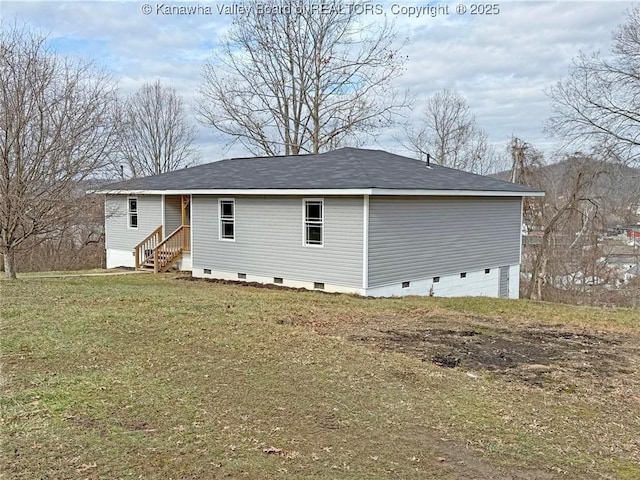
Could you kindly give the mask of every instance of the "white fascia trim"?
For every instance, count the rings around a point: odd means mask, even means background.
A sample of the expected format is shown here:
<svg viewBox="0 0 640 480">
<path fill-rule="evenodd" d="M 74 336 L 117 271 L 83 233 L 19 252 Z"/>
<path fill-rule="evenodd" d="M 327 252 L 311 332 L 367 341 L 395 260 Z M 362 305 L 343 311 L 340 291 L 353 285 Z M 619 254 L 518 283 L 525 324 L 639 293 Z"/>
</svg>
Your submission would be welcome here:
<svg viewBox="0 0 640 480">
<path fill-rule="evenodd" d="M 400 189 L 379 189 L 375 188 L 371 190 L 371 195 L 408 196 L 471 196 L 512 197 L 535 196 L 543 196 L 546 194 L 540 191 L 532 192 L 504 191 L 492 191 L 470 190 L 422 190 Z"/>
<path fill-rule="evenodd" d="M 206 189 L 184 190 L 96 190 L 91 193 L 111 195 L 202 195 L 224 195 L 228 196 L 247 195 L 264 195 L 323 196 L 334 195 L 339 196 L 370 195 L 393 196 L 480 196 L 505 197 L 544 196 L 545 192 L 537 191 L 533 192 L 501 191 L 459 190 L 423 190 L 401 189 L 358 188 L 354 189 Z"/>
</svg>

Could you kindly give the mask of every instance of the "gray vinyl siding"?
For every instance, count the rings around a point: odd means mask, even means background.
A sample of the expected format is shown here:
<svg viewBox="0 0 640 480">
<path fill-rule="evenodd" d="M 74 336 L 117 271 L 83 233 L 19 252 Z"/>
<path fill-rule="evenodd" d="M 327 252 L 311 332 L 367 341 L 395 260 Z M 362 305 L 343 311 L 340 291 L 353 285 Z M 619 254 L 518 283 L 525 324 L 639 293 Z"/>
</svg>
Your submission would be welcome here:
<svg viewBox="0 0 640 480">
<path fill-rule="evenodd" d="M 164 228 L 164 236 L 166 237 L 179 227 L 182 225 L 182 212 L 181 208 L 182 198 L 181 196 L 165 196 L 165 208 L 164 213 L 165 217 Z"/>
<path fill-rule="evenodd" d="M 107 249 L 128 250 L 133 251 L 136 245 L 162 224 L 162 197 L 158 195 L 107 195 L 105 203 L 105 236 Z M 136 197 L 138 201 L 138 228 L 128 228 L 128 197 Z"/>
<path fill-rule="evenodd" d="M 387 285 L 403 281 L 458 274 L 464 272 L 520 263 L 521 197 L 430 197 L 426 198 L 410 197 L 399 198 L 385 197 L 370 197 L 369 222 L 368 283 L 370 287 Z"/>
<path fill-rule="evenodd" d="M 218 197 L 206 196 L 194 196 L 192 202 L 192 255 L 193 267 L 271 277 L 281 277 L 287 280 L 317 282 L 358 288 L 362 287 L 363 219 L 363 197 L 324 197 L 324 247 L 303 246 L 303 197 L 252 196 L 222 197 L 235 199 L 235 241 L 219 240 Z"/>
</svg>

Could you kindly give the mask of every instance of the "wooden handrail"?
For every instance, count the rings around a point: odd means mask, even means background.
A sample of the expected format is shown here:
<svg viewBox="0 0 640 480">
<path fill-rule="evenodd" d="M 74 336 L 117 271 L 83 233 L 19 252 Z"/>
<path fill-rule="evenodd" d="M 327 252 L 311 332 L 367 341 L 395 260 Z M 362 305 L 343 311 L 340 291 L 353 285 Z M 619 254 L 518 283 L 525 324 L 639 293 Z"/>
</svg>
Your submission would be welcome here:
<svg viewBox="0 0 640 480">
<path fill-rule="evenodd" d="M 135 264 L 135 268 L 139 269 L 142 264 L 152 255 L 154 250 L 162 240 L 162 226 L 159 226 L 150 234 L 137 245 L 134 247 Z"/>
<path fill-rule="evenodd" d="M 159 273 L 167 270 L 178 256 L 185 250 L 185 230 L 189 230 L 190 226 L 181 225 L 155 247 L 153 251 L 154 269 L 154 273 Z"/>
<path fill-rule="evenodd" d="M 154 273 L 160 273 L 168 270 L 171 266 L 180 256 L 185 251 L 190 251 L 190 225 L 181 225 L 163 240 L 162 237 L 162 226 L 160 226 L 135 247 L 134 253 L 135 257 L 135 266 L 137 270 L 152 259 L 154 268 Z"/>
</svg>

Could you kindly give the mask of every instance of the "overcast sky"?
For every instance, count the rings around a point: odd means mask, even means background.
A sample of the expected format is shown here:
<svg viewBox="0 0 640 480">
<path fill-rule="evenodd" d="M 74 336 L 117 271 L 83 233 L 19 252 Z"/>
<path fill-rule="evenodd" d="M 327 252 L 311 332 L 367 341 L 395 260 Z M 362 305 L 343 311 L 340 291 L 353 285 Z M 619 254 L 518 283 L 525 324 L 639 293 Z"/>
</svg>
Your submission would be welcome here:
<svg viewBox="0 0 640 480">
<path fill-rule="evenodd" d="M 497 1 L 499 13 L 492 15 L 469 15 L 473 2 L 419 2 L 398 0 L 379 2 L 384 13 L 379 16 L 371 15 L 366 19 L 373 21 L 392 20 L 407 43 L 402 53 L 408 56 L 406 71 L 396 85 L 399 89 L 409 89 L 415 98 L 414 115 L 419 115 L 421 105 L 434 92 L 445 87 L 454 88 L 466 97 L 479 123 L 489 133 L 490 141 L 501 148 L 515 135 L 549 152 L 554 144 L 542 130 L 551 108 L 544 91 L 564 76 L 572 59 L 581 51 L 609 51 L 612 32 L 623 20 L 630 3 L 611 1 Z M 193 102 L 202 67 L 233 20 L 233 16 L 218 13 L 218 5 L 232 5 L 232 1 L 157 2 L 153 1 L 57 1 L 33 0 L 11 1 L 1 0 L 0 7 L 3 19 L 25 21 L 49 35 L 51 45 L 59 52 L 91 58 L 114 75 L 124 93 L 129 93 L 145 83 L 160 80 L 176 87 L 189 103 Z M 198 140 L 203 162 L 247 154 L 239 147 L 224 150 L 225 139 L 207 128 L 200 127 Z M 212 15 L 163 15 L 158 10 L 163 5 L 212 6 Z M 390 130 L 373 140 L 366 147 L 406 153 L 395 141 Z M 409 16 L 409 8 L 418 5 L 448 7 L 448 14 Z M 466 14 L 458 14 L 455 7 L 460 3 L 467 7 Z M 151 6 L 150 14 L 143 14 L 145 2 Z"/>
</svg>

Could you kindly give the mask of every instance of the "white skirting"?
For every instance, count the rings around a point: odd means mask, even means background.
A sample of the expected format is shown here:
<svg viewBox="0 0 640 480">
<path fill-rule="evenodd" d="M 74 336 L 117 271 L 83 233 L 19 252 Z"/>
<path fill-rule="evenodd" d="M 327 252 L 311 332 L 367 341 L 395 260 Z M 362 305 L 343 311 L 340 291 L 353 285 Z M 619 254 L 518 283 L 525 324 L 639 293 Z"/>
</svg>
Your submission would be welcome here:
<svg viewBox="0 0 640 480">
<path fill-rule="evenodd" d="M 465 278 L 461 278 L 459 274 L 439 277 L 439 281 L 434 281 L 434 278 L 415 280 L 407 279 L 408 286 L 403 286 L 403 282 L 386 286 L 372 287 L 367 289 L 323 283 L 322 288 L 313 281 L 301 281 L 282 278 L 282 283 L 276 283 L 274 278 L 246 273 L 244 278 L 240 278 L 239 273 L 245 272 L 232 272 L 209 269 L 196 268 L 192 270 L 193 277 L 204 278 L 213 278 L 225 280 L 253 282 L 267 284 L 275 284 L 287 287 L 330 292 L 347 293 L 377 297 L 386 297 L 414 295 L 419 296 L 453 297 L 474 296 L 499 297 L 499 276 L 500 268 L 490 268 L 489 274 L 484 269 L 477 271 L 468 271 Z M 509 270 L 509 285 L 508 298 L 517 299 L 519 295 L 519 265 L 510 265 Z"/>
</svg>

